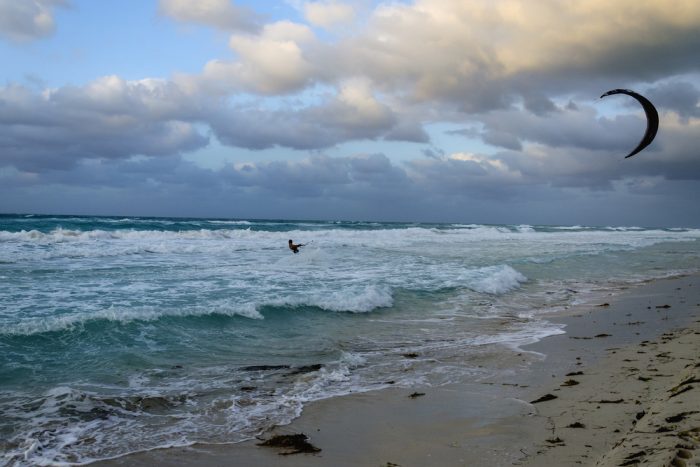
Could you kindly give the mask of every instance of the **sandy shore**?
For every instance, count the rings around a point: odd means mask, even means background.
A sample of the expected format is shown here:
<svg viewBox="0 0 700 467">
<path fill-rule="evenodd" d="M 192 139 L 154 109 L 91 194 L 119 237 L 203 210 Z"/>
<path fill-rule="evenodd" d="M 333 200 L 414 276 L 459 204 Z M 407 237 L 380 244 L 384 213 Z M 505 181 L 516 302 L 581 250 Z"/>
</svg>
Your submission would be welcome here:
<svg viewBox="0 0 700 467">
<path fill-rule="evenodd" d="M 93 465 L 240 466 L 476 466 L 521 465 L 536 466 L 599 465 L 608 466 L 631 465 L 676 466 L 700 464 L 700 283 L 700 276 L 689 276 L 652 282 L 607 298 L 605 302 L 582 307 L 552 319 L 566 324 L 566 334 L 550 337 L 524 348 L 519 358 L 530 363 L 512 362 L 514 371 L 497 379 L 437 388 L 395 388 L 310 403 L 302 415 L 290 425 L 278 427 L 261 438 L 304 433 L 319 453 L 282 455 L 290 449 L 258 446 L 259 440 L 231 445 L 202 445 L 140 453 Z M 550 399 L 533 403 L 540 398 Z"/>
</svg>

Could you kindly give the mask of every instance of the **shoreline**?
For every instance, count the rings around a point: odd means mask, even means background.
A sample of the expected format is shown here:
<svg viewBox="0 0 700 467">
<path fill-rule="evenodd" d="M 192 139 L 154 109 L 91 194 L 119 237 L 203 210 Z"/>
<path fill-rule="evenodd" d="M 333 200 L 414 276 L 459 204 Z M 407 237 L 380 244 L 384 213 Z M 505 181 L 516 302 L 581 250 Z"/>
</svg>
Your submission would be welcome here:
<svg viewBox="0 0 700 467">
<path fill-rule="evenodd" d="M 540 360 L 493 379 L 439 387 L 391 388 L 310 402 L 301 415 L 288 425 L 276 427 L 261 437 L 268 440 L 274 435 L 305 434 L 321 451 L 315 454 L 278 455 L 284 450 L 258 446 L 256 440 L 224 445 L 201 444 L 130 454 L 115 459 L 91 463 L 96 466 L 151 465 L 177 466 L 192 465 L 214 466 L 223 465 L 315 466 L 532 465 L 630 465 L 647 460 L 655 465 L 669 465 L 676 458 L 698 463 L 700 451 L 693 451 L 700 441 L 700 408 L 689 402 L 698 396 L 700 377 L 698 366 L 700 351 L 700 274 L 652 281 L 610 296 L 606 303 L 582 305 L 544 318 L 565 325 L 566 334 L 554 335 L 522 347 L 523 353 L 535 352 L 541 356 Z M 549 393 L 557 398 L 536 404 L 529 403 Z M 669 399 L 669 389 L 682 386 L 685 391 Z M 668 430 L 651 433 L 656 426 Z"/>
</svg>

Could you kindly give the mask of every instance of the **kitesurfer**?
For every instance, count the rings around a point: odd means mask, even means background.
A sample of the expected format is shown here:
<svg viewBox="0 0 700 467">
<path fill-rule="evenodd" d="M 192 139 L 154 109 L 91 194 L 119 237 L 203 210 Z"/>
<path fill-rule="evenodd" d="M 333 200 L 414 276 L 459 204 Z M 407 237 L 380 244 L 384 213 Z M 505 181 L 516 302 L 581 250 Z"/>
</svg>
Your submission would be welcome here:
<svg viewBox="0 0 700 467">
<path fill-rule="evenodd" d="M 288 244 L 289 247 L 295 254 L 299 252 L 299 247 L 305 246 L 305 244 L 294 244 L 292 239 L 289 239 Z"/>
</svg>

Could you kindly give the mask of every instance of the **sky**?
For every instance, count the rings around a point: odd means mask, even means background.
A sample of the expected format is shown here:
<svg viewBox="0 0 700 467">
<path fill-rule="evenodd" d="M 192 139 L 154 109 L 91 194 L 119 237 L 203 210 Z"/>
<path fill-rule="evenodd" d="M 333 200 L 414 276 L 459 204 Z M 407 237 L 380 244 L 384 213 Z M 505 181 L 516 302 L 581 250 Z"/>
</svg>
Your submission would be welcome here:
<svg viewBox="0 0 700 467">
<path fill-rule="evenodd" d="M 700 227 L 700 3 L 696 0 L 422 0 L 410 1 L 272 0 L 0 0 L 0 212 L 98 215 L 401 221 L 473 223 Z M 645 133 L 646 122 L 642 107 L 628 95 L 599 96 L 614 88 L 632 89 L 651 99 L 660 113 L 660 129 L 654 142 L 637 156 L 624 159 Z"/>
</svg>

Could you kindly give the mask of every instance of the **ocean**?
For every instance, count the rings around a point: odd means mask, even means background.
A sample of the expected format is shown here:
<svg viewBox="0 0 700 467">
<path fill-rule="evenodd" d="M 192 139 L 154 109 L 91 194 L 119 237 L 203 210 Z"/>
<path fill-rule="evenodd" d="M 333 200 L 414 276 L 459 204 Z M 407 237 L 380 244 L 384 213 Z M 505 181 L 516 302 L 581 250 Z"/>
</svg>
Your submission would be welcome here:
<svg viewBox="0 0 700 467">
<path fill-rule="evenodd" d="M 529 362 L 512 358 L 520 346 L 564 331 L 547 317 L 582 303 L 593 303 L 618 290 L 653 279 L 700 271 L 700 229 L 678 228 L 444 224 L 16 215 L 0 215 L 0 465 L 49 465 L 57 463 L 85 463 L 155 448 L 207 443 L 233 443 L 254 437 L 271 426 L 294 420 L 309 401 L 392 386 L 411 388 L 480 380 Z M 288 239 L 307 244 L 295 255 L 287 247 Z"/>
</svg>

